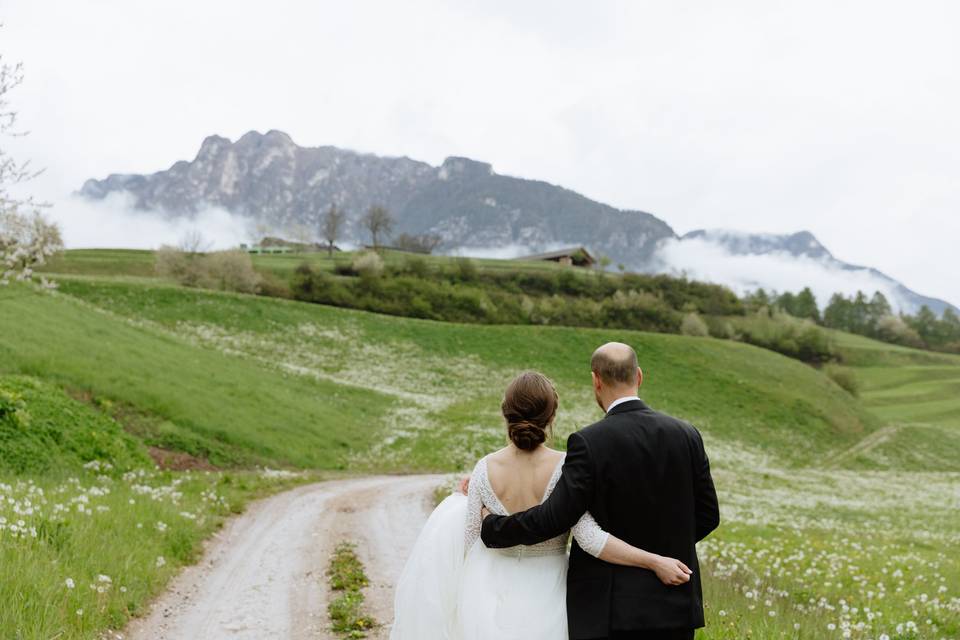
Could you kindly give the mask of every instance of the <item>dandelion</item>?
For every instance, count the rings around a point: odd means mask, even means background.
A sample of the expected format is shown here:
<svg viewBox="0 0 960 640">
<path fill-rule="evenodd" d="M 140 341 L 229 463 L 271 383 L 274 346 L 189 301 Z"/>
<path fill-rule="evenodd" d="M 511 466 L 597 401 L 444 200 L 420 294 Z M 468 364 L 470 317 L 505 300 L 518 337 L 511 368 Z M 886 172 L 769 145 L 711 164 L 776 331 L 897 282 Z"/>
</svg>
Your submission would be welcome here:
<svg viewBox="0 0 960 640">
<path fill-rule="evenodd" d="M 156 560 L 156 567 L 159 568 L 165 566 L 166 562 L 165 558 L 162 556 L 158 556 Z"/>
<path fill-rule="evenodd" d="M 74 589 L 75 587 L 75 583 L 73 579 L 69 577 L 65 579 L 65 585 L 67 589 Z"/>
<path fill-rule="evenodd" d="M 75 612 L 77 616 L 82 616 L 84 612 L 82 608 L 78 609 Z"/>
</svg>

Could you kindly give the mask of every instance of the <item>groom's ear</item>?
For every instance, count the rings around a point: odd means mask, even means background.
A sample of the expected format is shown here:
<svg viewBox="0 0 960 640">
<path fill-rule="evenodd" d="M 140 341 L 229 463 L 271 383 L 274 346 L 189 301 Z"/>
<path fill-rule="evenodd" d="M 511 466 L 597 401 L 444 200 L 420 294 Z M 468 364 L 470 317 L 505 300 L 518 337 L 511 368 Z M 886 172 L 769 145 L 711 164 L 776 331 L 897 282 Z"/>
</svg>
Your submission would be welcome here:
<svg viewBox="0 0 960 640">
<path fill-rule="evenodd" d="M 599 391 L 601 386 L 600 382 L 600 378 L 595 371 L 591 371 L 592 382 L 595 389 Z"/>
<path fill-rule="evenodd" d="M 637 389 L 639 390 L 643 382 L 643 374 L 642 370 L 638 366 L 637 373 Z"/>
</svg>

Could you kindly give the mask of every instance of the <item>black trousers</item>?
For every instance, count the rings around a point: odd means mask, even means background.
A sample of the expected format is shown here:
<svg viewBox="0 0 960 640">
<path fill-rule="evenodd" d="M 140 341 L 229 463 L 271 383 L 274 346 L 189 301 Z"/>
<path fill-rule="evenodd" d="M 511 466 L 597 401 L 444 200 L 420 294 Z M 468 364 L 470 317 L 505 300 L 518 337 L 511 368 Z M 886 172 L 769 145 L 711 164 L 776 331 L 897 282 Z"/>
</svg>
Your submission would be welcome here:
<svg viewBox="0 0 960 640">
<path fill-rule="evenodd" d="M 680 629 L 674 630 L 648 630 L 612 631 L 608 638 L 595 640 L 693 640 L 695 632 L 693 629 Z"/>
</svg>

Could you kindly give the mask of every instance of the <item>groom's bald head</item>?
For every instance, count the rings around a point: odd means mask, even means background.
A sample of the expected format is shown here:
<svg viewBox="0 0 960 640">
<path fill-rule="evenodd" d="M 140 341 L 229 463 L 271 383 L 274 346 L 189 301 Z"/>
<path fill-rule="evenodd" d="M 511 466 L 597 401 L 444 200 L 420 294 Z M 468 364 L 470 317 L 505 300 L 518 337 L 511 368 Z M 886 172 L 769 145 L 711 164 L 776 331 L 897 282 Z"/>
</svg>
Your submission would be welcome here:
<svg viewBox="0 0 960 640">
<path fill-rule="evenodd" d="M 636 387 L 639 381 L 638 360 L 636 353 L 633 348 L 626 344 L 617 342 L 609 342 L 596 349 L 591 358 L 591 369 L 600 379 L 605 386 L 616 387 Z"/>
</svg>

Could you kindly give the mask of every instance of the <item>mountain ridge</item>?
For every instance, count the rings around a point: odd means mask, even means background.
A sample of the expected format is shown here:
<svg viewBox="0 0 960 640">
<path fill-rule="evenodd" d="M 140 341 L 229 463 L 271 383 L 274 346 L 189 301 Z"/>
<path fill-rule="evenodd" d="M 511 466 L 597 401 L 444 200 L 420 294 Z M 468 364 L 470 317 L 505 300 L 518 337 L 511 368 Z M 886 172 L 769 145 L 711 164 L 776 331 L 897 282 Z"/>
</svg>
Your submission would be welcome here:
<svg viewBox="0 0 960 640">
<path fill-rule="evenodd" d="M 360 217 L 371 205 L 385 206 L 396 217 L 396 233 L 439 235 L 443 251 L 493 248 L 505 254 L 521 250 L 533 253 L 568 245 L 581 245 L 630 269 L 644 272 L 684 271 L 669 261 L 664 247 L 705 242 L 734 257 L 785 255 L 818 263 L 875 282 L 892 296 L 895 306 L 914 313 L 924 303 L 939 313 L 952 304 L 914 292 L 877 269 L 852 265 L 839 260 L 808 230 L 789 234 L 762 234 L 700 229 L 679 236 L 667 222 L 643 210 L 617 208 L 589 198 L 573 190 L 541 180 L 497 174 L 491 164 L 461 156 L 449 156 L 438 166 L 404 156 L 381 156 L 330 146 L 300 147 L 283 131 L 272 129 L 263 134 L 251 130 L 234 141 L 216 134 L 205 138 L 192 161 L 178 160 L 167 169 L 149 174 L 111 174 L 102 180 L 88 179 L 78 192 L 84 198 L 100 201 L 116 191 L 131 195 L 135 209 L 160 211 L 171 217 L 192 216 L 207 208 L 218 207 L 276 229 L 318 231 L 323 214 L 334 203 L 347 213 L 341 240 L 361 245 L 366 240 Z M 710 279 L 714 275 L 708 270 L 701 278 Z M 783 288 L 760 283 L 767 288 Z"/>
</svg>

